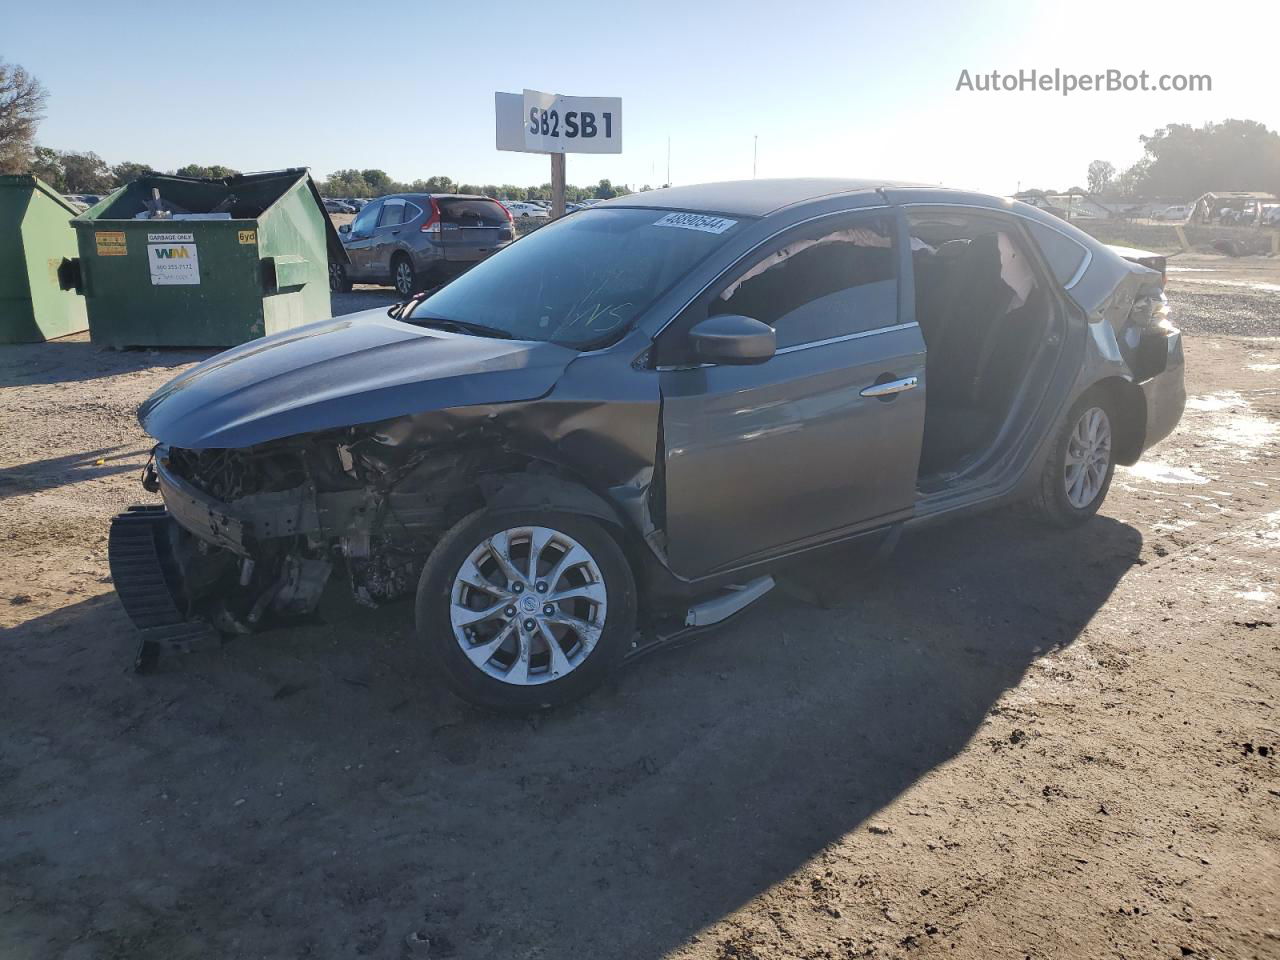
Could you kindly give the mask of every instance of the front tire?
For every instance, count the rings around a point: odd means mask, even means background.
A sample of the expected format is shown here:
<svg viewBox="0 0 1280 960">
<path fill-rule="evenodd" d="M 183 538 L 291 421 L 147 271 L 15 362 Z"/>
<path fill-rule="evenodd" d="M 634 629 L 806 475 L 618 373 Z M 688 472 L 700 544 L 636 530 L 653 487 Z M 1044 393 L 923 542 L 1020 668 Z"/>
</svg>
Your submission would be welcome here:
<svg viewBox="0 0 1280 960">
<path fill-rule="evenodd" d="M 597 520 L 577 515 L 545 511 L 480 509 L 462 520 L 440 540 L 423 569 L 416 598 L 416 632 L 435 668 L 454 695 L 486 709 L 515 712 L 559 706 L 580 698 L 600 684 L 627 652 L 635 630 L 636 590 L 632 570 L 618 542 Z"/>
<path fill-rule="evenodd" d="M 1108 396 L 1102 391 L 1095 389 L 1087 392 L 1074 404 L 1058 428 L 1051 454 L 1044 466 L 1039 490 L 1034 503 L 1041 518 L 1054 525 L 1066 528 L 1085 522 L 1096 514 L 1106 497 L 1113 478 L 1115 466 L 1113 451 L 1116 417 Z"/>
</svg>

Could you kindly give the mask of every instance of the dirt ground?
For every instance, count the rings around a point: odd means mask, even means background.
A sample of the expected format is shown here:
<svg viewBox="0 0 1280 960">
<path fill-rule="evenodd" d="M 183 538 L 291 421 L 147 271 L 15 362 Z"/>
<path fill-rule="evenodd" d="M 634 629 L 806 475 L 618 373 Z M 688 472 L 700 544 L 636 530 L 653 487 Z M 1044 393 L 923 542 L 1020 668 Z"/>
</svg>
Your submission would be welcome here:
<svg viewBox="0 0 1280 960">
<path fill-rule="evenodd" d="M 108 517 L 147 496 L 135 482 L 149 446 L 132 415 L 137 404 L 198 354 L 99 351 L 82 338 L 0 350 L 0 652 L 0 957 L 24 958 L 663 958 L 1280 958 L 1280 410 L 1280 260 L 1187 257 L 1170 276 L 1175 319 L 1186 329 L 1190 404 L 1179 430 L 1135 468 L 1120 470 L 1102 515 L 1074 532 L 1050 531 L 1011 511 L 913 534 L 878 571 L 836 553 L 810 562 L 790 576 L 820 588 L 777 590 L 729 628 L 683 649 L 638 662 L 580 705 L 546 716 L 501 720 L 463 708 L 440 689 L 415 650 L 407 604 L 368 615 L 337 607 L 314 625 L 235 640 L 219 650 L 166 660 L 156 676 L 133 675 L 131 629 L 112 592 L 105 555 Z M 342 299 L 341 310 L 389 302 L 387 291 L 359 290 Z"/>
</svg>

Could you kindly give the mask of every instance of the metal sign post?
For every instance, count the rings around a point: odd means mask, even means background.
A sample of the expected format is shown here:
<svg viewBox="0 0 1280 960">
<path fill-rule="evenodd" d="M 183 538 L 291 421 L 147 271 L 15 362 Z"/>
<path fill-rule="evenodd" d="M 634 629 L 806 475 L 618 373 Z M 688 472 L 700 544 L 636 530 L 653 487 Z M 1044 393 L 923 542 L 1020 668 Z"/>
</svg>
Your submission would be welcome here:
<svg viewBox="0 0 1280 960">
<path fill-rule="evenodd" d="M 565 215 L 566 153 L 621 153 L 621 98 L 593 97 L 572 97 L 525 89 L 522 95 L 498 92 L 495 96 L 496 149 L 523 152 L 551 154 L 552 216 L 556 218 Z"/>
</svg>

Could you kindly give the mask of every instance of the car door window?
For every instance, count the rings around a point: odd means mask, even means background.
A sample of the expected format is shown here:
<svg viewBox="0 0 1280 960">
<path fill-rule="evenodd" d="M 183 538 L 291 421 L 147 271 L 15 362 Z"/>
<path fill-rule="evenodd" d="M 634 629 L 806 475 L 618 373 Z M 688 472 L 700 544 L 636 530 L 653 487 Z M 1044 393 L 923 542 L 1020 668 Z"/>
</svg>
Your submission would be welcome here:
<svg viewBox="0 0 1280 960">
<path fill-rule="evenodd" d="M 380 202 L 369 204 L 360 212 L 352 223 L 351 232 L 352 236 L 367 236 L 372 233 L 382 206 Z"/>
<path fill-rule="evenodd" d="M 1082 244 L 1059 231 L 1048 226 L 1032 221 L 1028 221 L 1028 227 L 1058 283 L 1065 286 L 1073 279 L 1084 261 L 1088 252 Z"/>
<path fill-rule="evenodd" d="M 403 202 L 399 203 L 388 202 L 384 206 L 378 221 L 378 228 L 400 225 L 403 221 L 403 217 L 405 206 Z"/>
<path fill-rule="evenodd" d="M 864 216 L 795 231 L 735 276 L 710 303 L 708 314 L 741 314 L 774 326 L 778 350 L 865 332 L 897 323 L 897 273 L 892 219 L 884 216 Z"/>
</svg>

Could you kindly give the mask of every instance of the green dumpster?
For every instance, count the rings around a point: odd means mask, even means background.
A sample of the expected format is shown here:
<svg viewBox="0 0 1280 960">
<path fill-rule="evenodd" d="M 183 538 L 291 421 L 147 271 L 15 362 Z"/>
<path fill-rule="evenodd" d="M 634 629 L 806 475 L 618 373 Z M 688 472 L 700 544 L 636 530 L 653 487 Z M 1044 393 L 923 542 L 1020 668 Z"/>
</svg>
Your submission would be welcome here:
<svg viewBox="0 0 1280 960">
<path fill-rule="evenodd" d="M 57 338 L 87 329 L 85 301 L 74 289 L 63 289 L 62 283 L 76 256 L 76 238 L 69 221 L 78 212 L 49 186 L 34 176 L 23 175 L 0 175 L 0 343 L 33 342 Z"/>
<path fill-rule="evenodd" d="M 347 257 L 306 168 L 208 179 L 151 174 L 126 185 L 73 220 L 79 247 L 78 282 L 87 302 L 91 340 L 105 346 L 230 346 L 331 316 L 328 265 L 331 258 L 345 263 Z"/>
</svg>

